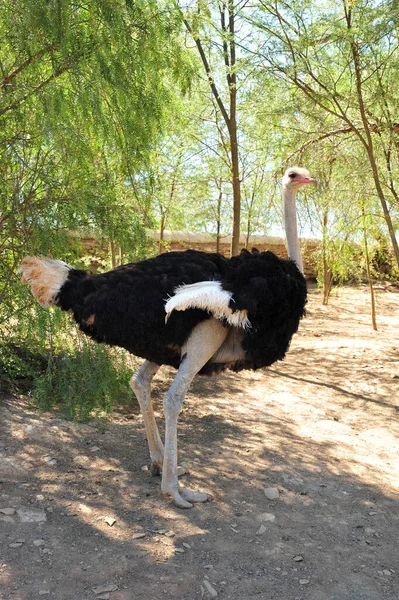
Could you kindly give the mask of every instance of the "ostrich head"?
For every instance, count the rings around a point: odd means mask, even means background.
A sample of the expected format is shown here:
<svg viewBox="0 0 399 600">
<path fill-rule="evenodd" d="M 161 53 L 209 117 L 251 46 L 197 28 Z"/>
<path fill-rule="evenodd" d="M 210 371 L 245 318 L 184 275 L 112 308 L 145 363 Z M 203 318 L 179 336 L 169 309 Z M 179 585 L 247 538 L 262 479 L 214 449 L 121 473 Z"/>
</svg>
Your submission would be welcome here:
<svg viewBox="0 0 399 600">
<path fill-rule="evenodd" d="M 284 175 L 282 180 L 283 188 L 297 191 L 301 187 L 308 184 L 313 184 L 317 183 L 317 180 L 311 177 L 309 172 L 306 168 L 298 167 L 294 166 L 287 169 Z"/>
<path fill-rule="evenodd" d="M 317 181 L 311 177 L 309 172 L 305 169 L 300 167 L 291 167 L 286 170 L 282 180 L 284 205 L 284 220 L 288 251 L 289 258 L 295 261 L 299 269 L 304 273 L 300 249 L 299 239 L 297 229 L 296 202 L 296 193 L 302 186 L 310 184 L 317 183 Z"/>
</svg>

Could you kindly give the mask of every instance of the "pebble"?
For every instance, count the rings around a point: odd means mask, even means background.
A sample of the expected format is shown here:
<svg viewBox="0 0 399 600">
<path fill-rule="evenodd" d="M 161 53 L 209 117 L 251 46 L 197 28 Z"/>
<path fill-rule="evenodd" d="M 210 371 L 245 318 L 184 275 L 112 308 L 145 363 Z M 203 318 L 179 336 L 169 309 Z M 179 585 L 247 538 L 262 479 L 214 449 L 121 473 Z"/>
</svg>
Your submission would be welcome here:
<svg viewBox="0 0 399 600">
<path fill-rule="evenodd" d="M 308 585 L 310 582 L 310 580 L 308 579 L 300 579 L 299 581 L 300 585 Z"/>
<path fill-rule="evenodd" d="M 175 553 L 183 553 L 185 552 L 184 548 L 178 547 L 175 548 Z"/>
<path fill-rule="evenodd" d="M 36 539 L 38 540 L 34 540 L 33 543 L 36 547 L 39 547 L 45 545 L 45 541 L 42 539 Z"/>
<path fill-rule="evenodd" d="M 184 542 L 183 541 L 182 545 L 184 548 L 191 549 L 191 547 L 188 543 Z"/>
<path fill-rule="evenodd" d="M 265 525 L 261 525 L 259 529 L 257 530 L 256 535 L 262 535 L 267 531 L 267 527 Z"/>
<path fill-rule="evenodd" d="M 10 516 L 15 514 L 16 510 L 17 509 L 13 508 L 9 507 L 11 508 L 6 508 L 0 509 L 0 513 L 4 514 L 2 515 Z"/>
<path fill-rule="evenodd" d="M 132 539 L 141 539 L 145 537 L 147 535 L 143 532 L 132 533 Z"/>
<path fill-rule="evenodd" d="M 302 562 L 304 560 L 303 557 L 304 556 L 298 555 L 294 557 L 293 556 L 293 560 L 296 562 Z"/>
<path fill-rule="evenodd" d="M 56 465 L 57 464 L 57 460 L 53 457 L 51 455 L 47 455 L 43 457 L 43 460 L 48 464 L 52 466 Z"/>
<path fill-rule="evenodd" d="M 39 592 L 39 596 L 40 594 L 41 596 L 50 594 L 50 590 L 40 590 Z"/>
<path fill-rule="evenodd" d="M 165 534 L 165 537 L 169 537 L 171 538 L 175 536 L 175 532 L 171 530 L 169 532 L 168 530 Z"/>
<path fill-rule="evenodd" d="M 269 522 L 273 522 L 275 519 L 276 518 L 274 514 L 270 513 L 262 513 L 260 516 L 260 520 L 262 521 Z"/>
<path fill-rule="evenodd" d="M 79 466 L 84 466 L 88 464 L 91 459 L 88 456 L 84 455 L 78 455 L 74 457 L 73 462 Z"/>
<path fill-rule="evenodd" d="M 9 547 L 12 548 L 18 548 L 22 546 L 22 542 L 17 542 L 9 544 Z"/>
<path fill-rule="evenodd" d="M 115 591 L 119 588 L 116 584 L 103 584 L 105 585 L 101 585 L 94 588 L 92 588 L 92 590 L 96 595 Z"/>
<path fill-rule="evenodd" d="M 33 508 L 29 507 L 22 507 L 17 510 L 17 514 L 22 522 L 28 523 L 35 522 L 43 522 L 47 521 L 47 517 L 45 511 L 42 509 Z"/>
<path fill-rule="evenodd" d="M 0 522 L 2 522 L 15 523 L 15 520 L 10 516 L 0 516 Z"/>
<path fill-rule="evenodd" d="M 265 488 L 264 491 L 265 496 L 270 500 L 274 500 L 279 499 L 280 495 L 278 489 L 274 487 L 269 487 L 271 488 Z"/>
<path fill-rule="evenodd" d="M 209 593 L 207 594 L 212 598 L 216 598 L 218 597 L 218 593 L 208 580 L 204 579 L 202 585 L 205 590 L 204 594 L 201 594 L 202 596 L 203 597 L 205 593 Z"/>
</svg>

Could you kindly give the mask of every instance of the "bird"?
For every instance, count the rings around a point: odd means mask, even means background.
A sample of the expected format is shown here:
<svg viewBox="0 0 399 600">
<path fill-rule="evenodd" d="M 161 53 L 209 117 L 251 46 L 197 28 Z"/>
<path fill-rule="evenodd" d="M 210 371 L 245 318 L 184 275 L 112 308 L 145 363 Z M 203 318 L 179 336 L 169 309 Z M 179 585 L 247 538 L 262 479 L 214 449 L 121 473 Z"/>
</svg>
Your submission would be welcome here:
<svg viewBox="0 0 399 600">
<path fill-rule="evenodd" d="M 131 388 L 138 399 L 145 427 L 151 462 L 151 473 L 161 475 L 161 490 L 177 507 L 190 508 L 197 502 L 204 502 L 212 497 L 207 493 L 183 487 L 179 481 L 177 432 L 178 418 L 184 398 L 196 374 L 215 375 L 226 369 L 238 372 L 244 369 L 260 369 L 283 359 L 305 312 L 307 291 L 297 231 L 296 193 L 302 187 L 316 182 L 303 167 L 290 167 L 282 178 L 285 227 L 289 259 L 280 259 L 273 252 L 243 249 L 239 255 L 228 258 L 220 254 L 193 250 L 167 252 L 138 262 L 122 265 L 108 272 L 92 274 L 72 267 L 58 259 L 26 256 L 20 268 L 23 283 L 29 284 L 34 297 L 44 307 L 55 306 L 70 312 L 82 331 L 97 342 L 122 347 L 134 355 L 145 359 L 130 381 Z M 161 365 L 169 365 L 178 371 L 163 400 L 165 424 L 165 445 L 158 430 L 151 400 L 151 382 Z"/>
</svg>

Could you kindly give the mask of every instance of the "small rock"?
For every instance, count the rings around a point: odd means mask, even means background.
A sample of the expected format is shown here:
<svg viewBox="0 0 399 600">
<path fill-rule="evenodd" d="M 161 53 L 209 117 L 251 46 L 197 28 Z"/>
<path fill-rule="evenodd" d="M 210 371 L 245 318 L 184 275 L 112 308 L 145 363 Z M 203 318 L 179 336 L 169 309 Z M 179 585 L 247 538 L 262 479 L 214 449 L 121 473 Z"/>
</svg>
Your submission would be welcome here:
<svg viewBox="0 0 399 600">
<path fill-rule="evenodd" d="M 104 520 L 111 528 L 116 522 L 116 519 L 112 517 L 105 517 Z"/>
<path fill-rule="evenodd" d="M 42 539 L 36 539 L 38 540 L 34 540 L 33 543 L 36 547 L 44 546 L 45 545 L 45 541 Z"/>
<path fill-rule="evenodd" d="M 84 466 L 88 464 L 90 460 L 88 456 L 84 455 L 78 455 L 74 457 L 73 462 L 78 465 L 80 466 Z"/>
<path fill-rule="evenodd" d="M 18 548 L 22 546 L 22 542 L 17 542 L 9 544 L 9 547 L 12 548 Z"/>
<path fill-rule="evenodd" d="M 218 597 L 218 593 L 207 579 L 204 579 L 203 582 L 203 586 L 208 594 L 211 598 L 216 598 Z"/>
<path fill-rule="evenodd" d="M 296 562 L 302 562 L 304 560 L 303 557 L 304 556 L 298 555 L 294 557 L 293 556 L 293 560 Z"/>
<path fill-rule="evenodd" d="M 274 487 L 269 487 L 271 488 L 265 488 L 264 491 L 265 496 L 270 500 L 274 500 L 279 499 L 280 494 L 279 493 L 278 489 Z"/>
<path fill-rule="evenodd" d="M 183 541 L 182 546 L 187 549 L 191 549 L 191 547 L 188 543 L 184 542 Z"/>
<path fill-rule="evenodd" d="M 2 522 L 15 523 L 15 520 L 10 516 L 0 516 L 0 522 Z"/>
<path fill-rule="evenodd" d="M 40 494 L 37 494 L 36 497 L 37 500 L 42 501 L 44 500 L 44 495 Z"/>
<path fill-rule="evenodd" d="M 147 535 L 143 532 L 132 533 L 132 539 L 141 539 L 145 537 Z"/>
<path fill-rule="evenodd" d="M 148 465 L 145 465 L 141 467 L 141 470 L 145 472 L 149 471 L 149 469 Z"/>
<path fill-rule="evenodd" d="M 53 457 L 50 455 L 45 455 L 47 456 L 43 456 L 43 461 L 52 466 L 56 465 L 57 464 L 57 460 Z"/>
<path fill-rule="evenodd" d="M 50 590 L 41 590 L 37 593 L 39 593 L 40 596 L 41 594 L 41 596 L 50 594 Z"/>
<path fill-rule="evenodd" d="M 365 535 L 370 536 L 371 536 L 375 535 L 376 531 L 376 530 L 370 527 L 366 527 L 364 530 Z"/>
<path fill-rule="evenodd" d="M 274 514 L 270 513 L 262 513 L 260 516 L 260 520 L 262 521 L 269 522 L 273 522 L 275 519 L 276 518 Z"/>
<path fill-rule="evenodd" d="M 390 570 L 386 569 L 383 569 L 382 573 L 385 575 L 390 576 L 392 574 Z"/>
<path fill-rule="evenodd" d="M 261 525 L 259 529 L 257 530 L 256 535 L 262 535 L 267 531 L 267 527 L 265 525 Z"/>
<path fill-rule="evenodd" d="M 173 538 L 175 536 L 175 532 L 171 530 L 169 532 L 168 530 L 165 534 L 165 537 L 168 537 Z"/>
<path fill-rule="evenodd" d="M 91 453 L 92 452 L 96 452 L 100 450 L 100 447 L 96 446 L 94 446 L 90 448 Z"/>
<path fill-rule="evenodd" d="M 185 553 L 184 548 L 180 547 L 176 547 L 175 549 L 175 553 Z"/>
<path fill-rule="evenodd" d="M 35 522 L 43 522 L 47 521 L 47 517 L 45 511 L 42 509 L 33 508 L 29 507 L 22 507 L 17 510 L 17 514 L 22 522 L 28 523 Z"/>
<path fill-rule="evenodd" d="M 300 585 L 308 585 L 310 582 L 310 580 L 308 579 L 300 579 L 299 581 Z"/>
<path fill-rule="evenodd" d="M 4 514 L 2 515 L 10 516 L 15 514 L 16 510 L 17 509 L 13 508 L 9 507 L 11 508 L 6 508 L 0 509 L 0 513 Z"/>
<path fill-rule="evenodd" d="M 105 584 L 91 589 L 93 590 L 93 591 L 96 595 L 115 591 L 118 589 L 118 586 L 114 584 Z"/>
</svg>

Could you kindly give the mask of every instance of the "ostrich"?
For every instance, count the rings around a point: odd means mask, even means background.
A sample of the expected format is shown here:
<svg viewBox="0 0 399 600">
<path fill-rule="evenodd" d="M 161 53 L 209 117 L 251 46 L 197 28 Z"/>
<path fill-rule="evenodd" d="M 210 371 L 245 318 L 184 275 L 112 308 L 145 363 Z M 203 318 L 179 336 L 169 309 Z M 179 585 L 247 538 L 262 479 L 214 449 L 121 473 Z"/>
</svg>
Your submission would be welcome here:
<svg viewBox="0 0 399 600">
<path fill-rule="evenodd" d="M 272 253 L 242 250 L 241 254 L 228 259 L 219 254 L 192 250 L 166 253 L 140 262 L 123 265 L 103 274 L 91 274 L 71 267 L 62 261 L 46 258 L 26 257 L 21 265 L 22 282 L 30 284 L 34 297 L 44 307 L 55 306 L 72 313 L 81 330 L 96 341 L 119 346 L 145 360 L 131 380 L 130 384 L 139 402 L 145 426 L 153 474 L 162 474 L 161 489 L 180 508 L 190 508 L 194 502 L 204 502 L 210 498 L 209 494 L 180 486 L 178 479 L 177 421 L 185 395 L 196 374 L 216 374 L 227 368 L 237 372 L 243 369 L 258 369 L 283 359 L 304 312 L 307 294 L 297 231 L 295 197 L 300 187 L 316 182 L 305 168 L 294 167 L 287 170 L 283 177 L 284 215 L 289 260 L 281 260 Z M 164 397 L 165 447 L 158 430 L 151 402 L 150 387 L 153 377 L 163 363 L 177 369 L 176 377 Z"/>
</svg>

